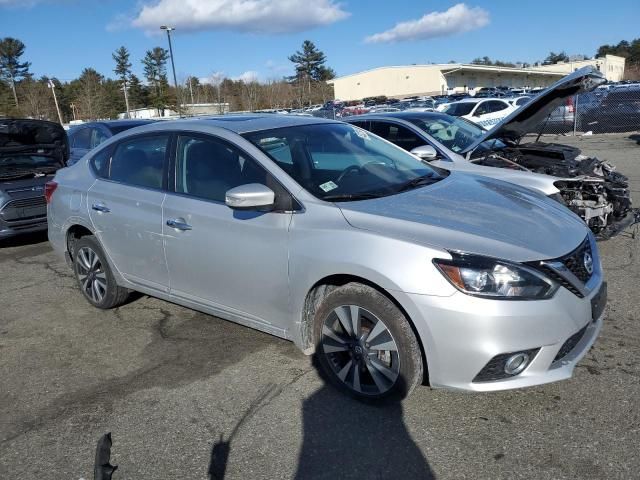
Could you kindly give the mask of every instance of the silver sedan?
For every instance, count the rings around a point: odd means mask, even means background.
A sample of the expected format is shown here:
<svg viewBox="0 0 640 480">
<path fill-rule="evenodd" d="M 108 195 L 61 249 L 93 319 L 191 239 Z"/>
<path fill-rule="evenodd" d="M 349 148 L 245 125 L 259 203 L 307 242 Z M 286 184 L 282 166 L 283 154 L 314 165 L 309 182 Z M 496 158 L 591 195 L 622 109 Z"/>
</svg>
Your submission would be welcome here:
<svg viewBox="0 0 640 480">
<path fill-rule="evenodd" d="M 420 384 L 465 390 L 486 391 L 524 387 L 569 378 L 576 364 L 595 340 L 602 324 L 606 290 L 596 244 L 586 225 L 567 209 L 538 192 L 490 178 L 449 171 L 428 165 L 391 143 L 352 125 L 308 117 L 256 115 L 164 122 L 133 129 L 108 140 L 71 167 L 60 170 L 47 187 L 49 238 L 54 248 L 72 264 L 79 288 L 88 302 L 101 309 L 122 305 L 131 289 L 199 310 L 293 341 L 306 354 L 316 353 L 321 367 L 334 385 L 361 400 L 402 399 Z"/>
</svg>

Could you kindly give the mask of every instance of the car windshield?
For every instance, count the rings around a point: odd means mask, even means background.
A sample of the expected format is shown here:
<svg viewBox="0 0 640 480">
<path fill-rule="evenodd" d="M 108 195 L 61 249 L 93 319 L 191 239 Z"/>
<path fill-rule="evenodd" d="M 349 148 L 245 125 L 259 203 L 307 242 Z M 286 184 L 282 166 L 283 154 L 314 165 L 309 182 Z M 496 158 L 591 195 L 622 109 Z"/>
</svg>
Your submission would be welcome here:
<svg viewBox="0 0 640 480">
<path fill-rule="evenodd" d="M 453 103 L 449 105 L 444 109 L 444 113 L 447 113 L 448 115 L 459 116 L 468 115 L 473 109 L 476 104 L 473 102 L 462 102 L 458 103 Z"/>
<path fill-rule="evenodd" d="M 434 117 L 424 118 L 409 118 L 408 120 L 453 152 L 460 152 L 465 150 L 479 139 L 486 132 L 481 127 L 465 119 L 446 115 L 439 115 Z M 479 147 L 480 150 L 503 148 L 505 146 L 500 140 L 492 140 L 481 143 Z"/>
<path fill-rule="evenodd" d="M 345 201 L 386 196 L 437 182 L 448 175 L 447 171 L 428 166 L 412 155 L 358 127 L 345 124 L 331 123 L 289 127 L 244 134 L 246 138 L 265 153 L 279 166 L 308 191 L 318 198 L 329 201 Z"/>
<path fill-rule="evenodd" d="M 59 163 L 55 158 L 41 155 L 14 154 L 0 156 L 0 173 L 19 171 L 44 169 L 44 170 L 61 167 Z"/>
</svg>

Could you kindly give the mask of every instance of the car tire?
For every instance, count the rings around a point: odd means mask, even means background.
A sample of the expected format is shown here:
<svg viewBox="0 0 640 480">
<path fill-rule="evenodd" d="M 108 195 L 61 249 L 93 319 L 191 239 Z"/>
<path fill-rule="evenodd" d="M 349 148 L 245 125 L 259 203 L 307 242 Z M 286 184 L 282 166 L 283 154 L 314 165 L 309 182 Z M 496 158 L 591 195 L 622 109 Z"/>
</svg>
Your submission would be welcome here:
<svg viewBox="0 0 640 480">
<path fill-rule="evenodd" d="M 114 308 L 123 304 L 129 296 L 129 290 L 120 286 L 116 282 L 103 250 L 96 238 L 92 234 L 81 238 L 76 241 L 74 247 L 73 270 L 80 289 L 87 301 L 97 308 L 104 309 Z"/>
<path fill-rule="evenodd" d="M 316 344 L 316 359 L 325 378 L 341 391 L 359 400 L 372 403 L 398 401 L 408 396 L 416 386 L 422 382 L 424 369 L 420 345 L 408 320 L 399 308 L 384 294 L 369 286 L 357 283 L 349 283 L 331 290 L 323 300 L 314 315 L 314 337 Z"/>
</svg>

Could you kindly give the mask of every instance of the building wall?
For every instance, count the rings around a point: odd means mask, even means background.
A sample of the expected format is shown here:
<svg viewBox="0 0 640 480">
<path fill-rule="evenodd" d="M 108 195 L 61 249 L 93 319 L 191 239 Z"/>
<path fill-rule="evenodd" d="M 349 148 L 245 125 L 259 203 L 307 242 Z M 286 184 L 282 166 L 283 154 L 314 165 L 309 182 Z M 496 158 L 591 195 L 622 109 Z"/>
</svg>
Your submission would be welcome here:
<svg viewBox="0 0 640 480">
<path fill-rule="evenodd" d="M 540 70 L 553 71 L 567 74 L 586 66 L 593 66 L 603 73 L 608 81 L 614 82 L 622 80 L 624 76 L 625 64 L 625 58 L 612 55 L 607 55 L 604 57 L 600 57 L 593 59 L 584 60 L 569 62 L 563 62 L 550 65 L 544 65 L 531 67 L 532 70 Z"/>
<path fill-rule="evenodd" d="M 476 88 L 505 85 L 512 87 L 546 87 L 561 77 L 561 73 L 554 74 L 548 72 L 503 68 L 474 66 L 458 64 L 449 64 L 445 65 L 420 65 L 383 67 L 333 79 L 335 98 L 346 101 L 355 100 L 383 95 L 393 99 L 416 95 L 433 95 L 467 91 L 473 92 Z"/>
<path fill-rule="evenodd" d="M 446 81 L 439 67 L 434 65 L 419 66 L 384 67 L 338 78 L 333 81 L 335 98 L 347 101 L 383 95 L 390 97 L 400 97 L 416 95 L 440 94 L 446 87 Z"/>
</svg>

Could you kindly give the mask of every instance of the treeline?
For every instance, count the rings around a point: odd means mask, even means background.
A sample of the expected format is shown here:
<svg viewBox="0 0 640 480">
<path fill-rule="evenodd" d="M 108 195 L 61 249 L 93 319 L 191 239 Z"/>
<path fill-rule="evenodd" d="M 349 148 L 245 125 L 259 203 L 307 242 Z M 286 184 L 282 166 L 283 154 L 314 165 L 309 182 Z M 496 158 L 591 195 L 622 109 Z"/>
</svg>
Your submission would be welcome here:
<svg viewBox="0 0 640 480">
<path fill-rule="evenodd" d="M 55 98 L 58 104 L 63 121 L 117 118 L 118 114 L 141 108 L 154 108 L 160 116 L 166 110 L 181 111 L 186 103 L 228 103 L 231 111 L 250 111 L 264 109 L 297 108 L 326 101 L 333 98 L 333 88 L 325 82 L 336 75 L 326 64 L 326 57 L 311 41 L 305 41 L 301 49 L 289 57 L 295 72 L 292 76 L 262 82 L 251 76 L 234 80 L 218 74 L 202 80 L 190 75 L 176 87 L 167 78 L 167 63 L 170 59 L 168 51 L 161 47 L 149 49 L 142 61 L 144 79 L 133 74 L 129 50 L 123 46 L 113 53 L 115 79 L 106 77 L 92 68 L 85 68 L 77 79 L 63 82 L 56 78 L 38 77 L 30 70 L 30 63 L 23 59 L 26 47 L 19 39 L 5 38 L 0 40 L 0 116 L 14 116 L 58 120 Z"/>
</svg>

